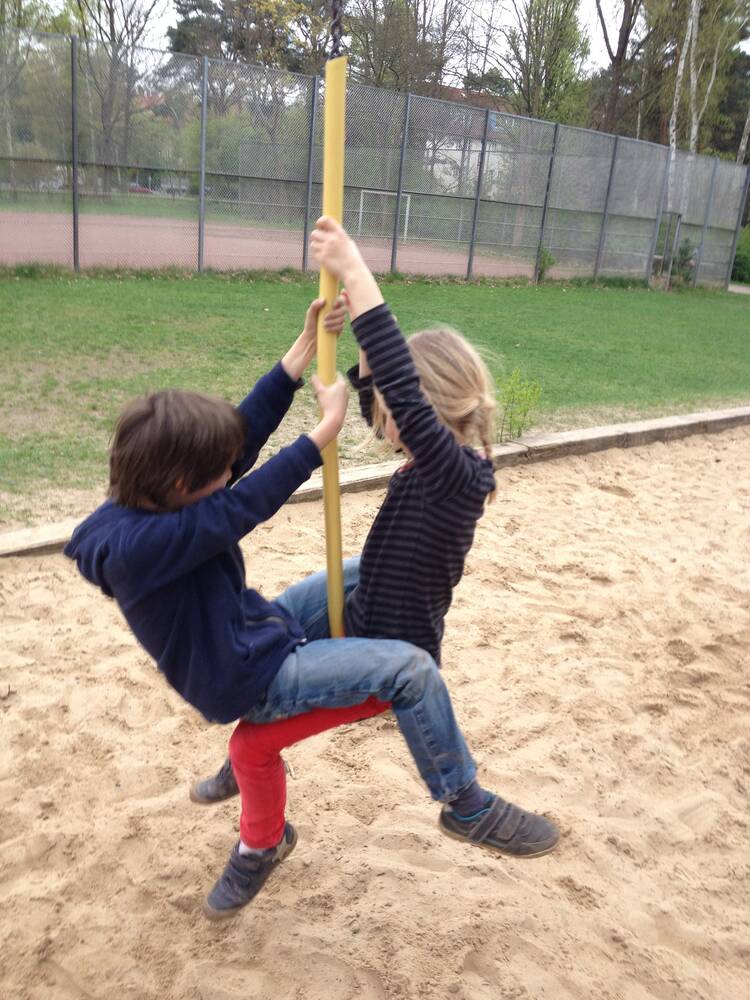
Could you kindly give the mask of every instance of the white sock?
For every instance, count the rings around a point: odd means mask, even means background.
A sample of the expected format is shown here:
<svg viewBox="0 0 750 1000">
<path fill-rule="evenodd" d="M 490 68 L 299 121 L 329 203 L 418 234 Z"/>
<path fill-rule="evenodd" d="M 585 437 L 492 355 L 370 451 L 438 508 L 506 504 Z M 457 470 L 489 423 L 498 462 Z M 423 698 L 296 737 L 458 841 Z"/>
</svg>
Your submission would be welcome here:
<svg viewBox="0 0 750 1000">
<path fill-rule="evenodd" d="M 240 839 L 239 846 L 239 855 L 244 856 L 255 854 L 262 854 L 266 849 L 253 848 L 247 845 Z"/>
</svg>

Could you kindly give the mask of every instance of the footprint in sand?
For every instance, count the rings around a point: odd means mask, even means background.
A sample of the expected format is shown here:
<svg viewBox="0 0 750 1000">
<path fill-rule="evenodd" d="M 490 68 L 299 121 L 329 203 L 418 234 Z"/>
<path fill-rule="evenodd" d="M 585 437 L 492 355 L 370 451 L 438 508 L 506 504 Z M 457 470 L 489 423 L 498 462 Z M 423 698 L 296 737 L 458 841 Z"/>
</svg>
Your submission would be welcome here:
<svg viewBox="0 0 750 1000">
<path fill-rule="evenodd" d="M 596 485 L 599 490 L 624 498 L 632 499 L 633 493 L 624 487 L 614 484 L 599 482 Z"/>
<path fill-rule="evenodd" d="M 471 997 L 471 1000 L 518 1000 L 527 1000 L 529 993 L 521 984 L 505 982 L 496 956 L 484 950 L 471 950 L 465 956 L 463 966 L 464 982 L 462 991 L 456 988 L 455 993 L 460 996 Z"/>
<path fill-rule="evenodd" d="M 678 803 L 675 813 L 676 817 L 696 834 L 702 836 L 713 826 L 720 812 L 721 806 L 721 799 L 709 793 L 703 792 L 683 799 Z"/>
<path fill-rule="evenodd" d="M 694 661 L 697 657 L 695 650 L 688 643 L 681 639 L 672 639 L 666 645 L 666 651 L 683 665 L 686 665 Z"/>
<path fill-rule="evenodd" d="M 355 967 L 328 954 L 306 951 L 301 948 L 291 951 L 276 948 L 273 954 L 261 955 L 241 963 L 205 961 L 185 970 L 185 978 L 189 983 L 195 996 L 201 1000 L 246 1000 L 253 997 L 303 997 L 309 1000 L 386 1000 L 385 988 L 378 974 L 372 969 Z M 304 991 L 300 990 L 300 982 L 304 982 Z"/>
<path fill-rule="evenodd" d="M 599 903 L 595 891 L 589 887 L 577 881 L 571 876 L 566 876 L 555 880 L 572 902 L 577 906 L 584 909 L 588 909 L 599 908 Z"/>
</svg>

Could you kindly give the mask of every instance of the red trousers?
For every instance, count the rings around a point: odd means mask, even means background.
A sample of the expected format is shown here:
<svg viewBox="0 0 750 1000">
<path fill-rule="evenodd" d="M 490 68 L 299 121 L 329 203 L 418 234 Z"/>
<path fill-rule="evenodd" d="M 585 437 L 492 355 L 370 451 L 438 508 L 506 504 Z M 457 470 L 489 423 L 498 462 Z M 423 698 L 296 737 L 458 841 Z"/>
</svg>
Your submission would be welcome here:
<svg viewBox="0 0 750 1000">
<path fill-rule="evenodd" d="M 229 741 L 229 755 L 240 792 L 241 806 L 240 837 L 245 845 L 259 849 L 275 846 L 282 839 L 285 821 L 286 787 L 285 771 L 280 751 L 308 737 L 342 725 L 378 715 L 390 708 L 390 704 L 372 697 L 359 705 L 344 708 L 318 709 L 296 716 L 264 724 L 239 722 Z"/>
</svg>

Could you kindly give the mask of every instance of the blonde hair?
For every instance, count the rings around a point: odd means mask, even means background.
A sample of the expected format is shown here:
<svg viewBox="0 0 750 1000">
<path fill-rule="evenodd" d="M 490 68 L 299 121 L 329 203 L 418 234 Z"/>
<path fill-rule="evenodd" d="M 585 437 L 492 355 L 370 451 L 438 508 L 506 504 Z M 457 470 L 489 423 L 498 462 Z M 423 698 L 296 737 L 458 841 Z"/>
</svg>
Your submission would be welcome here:
<svg viewBox="0 0 750 1000">
<path fill-rule="evenodd" d="M 420 331 L 409 337 L 407 343 L 420 380 L 422 391 L 435 410 L 441 422 L 452 431 L 460 443 L 481 446 L 487 458 L 491 459 L 494 433 L 494 413 L 496 405 L 493 381 L 485 363 L 475 348 L 458 331 L 443 326 Z M 385 417 L 376 392 L 372 416 L 374 429 L 379 436 L 383 436 Z"/>
</svg>

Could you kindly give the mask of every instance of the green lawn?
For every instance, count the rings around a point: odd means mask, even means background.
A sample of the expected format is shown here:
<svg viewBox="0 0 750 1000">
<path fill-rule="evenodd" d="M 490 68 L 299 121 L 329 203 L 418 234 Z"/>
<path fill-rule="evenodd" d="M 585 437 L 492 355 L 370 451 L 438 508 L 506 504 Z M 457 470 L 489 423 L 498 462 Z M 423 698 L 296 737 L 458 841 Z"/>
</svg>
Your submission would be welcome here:
<svg viewBox="0 0 750 1000">
<path fill-rule="evenodd" d="M 0 522 L 18 521 L 21 499 L 55 489 L 98 487 L 106 478 L 106 444 L 115 416 L 130 396 L 163 386 L 190 387 L 236 400 L 282 353 L 300 327 L 305 307 L 317 290 L 312 278 L 284 275 L 230 280 L 219 276 L 21 277 L 7 272 L 0 277 Z M 406 332 L 440 321 L 460 329 L 483 349 L 497 378 L 517 367 L 543 385 L 536 426 L 569 427 L 750 401 L 750 297 L 700 290 L 668 294 L 637 288 L 468 284 L 403 279 L 387 282 L 386 294 Z M 342 461 L 354 465 L 372 459 L 372 450 L 361 451 L 358 421 L 352 412 L 351 428 L 342 440 Z M 296 404 L 281 442 L 312 424 L 314 410 L 308 393 Z M 340 368 L 355 362 L 354 344 L 347 334 L 340 351 Z"/>
</svg>

